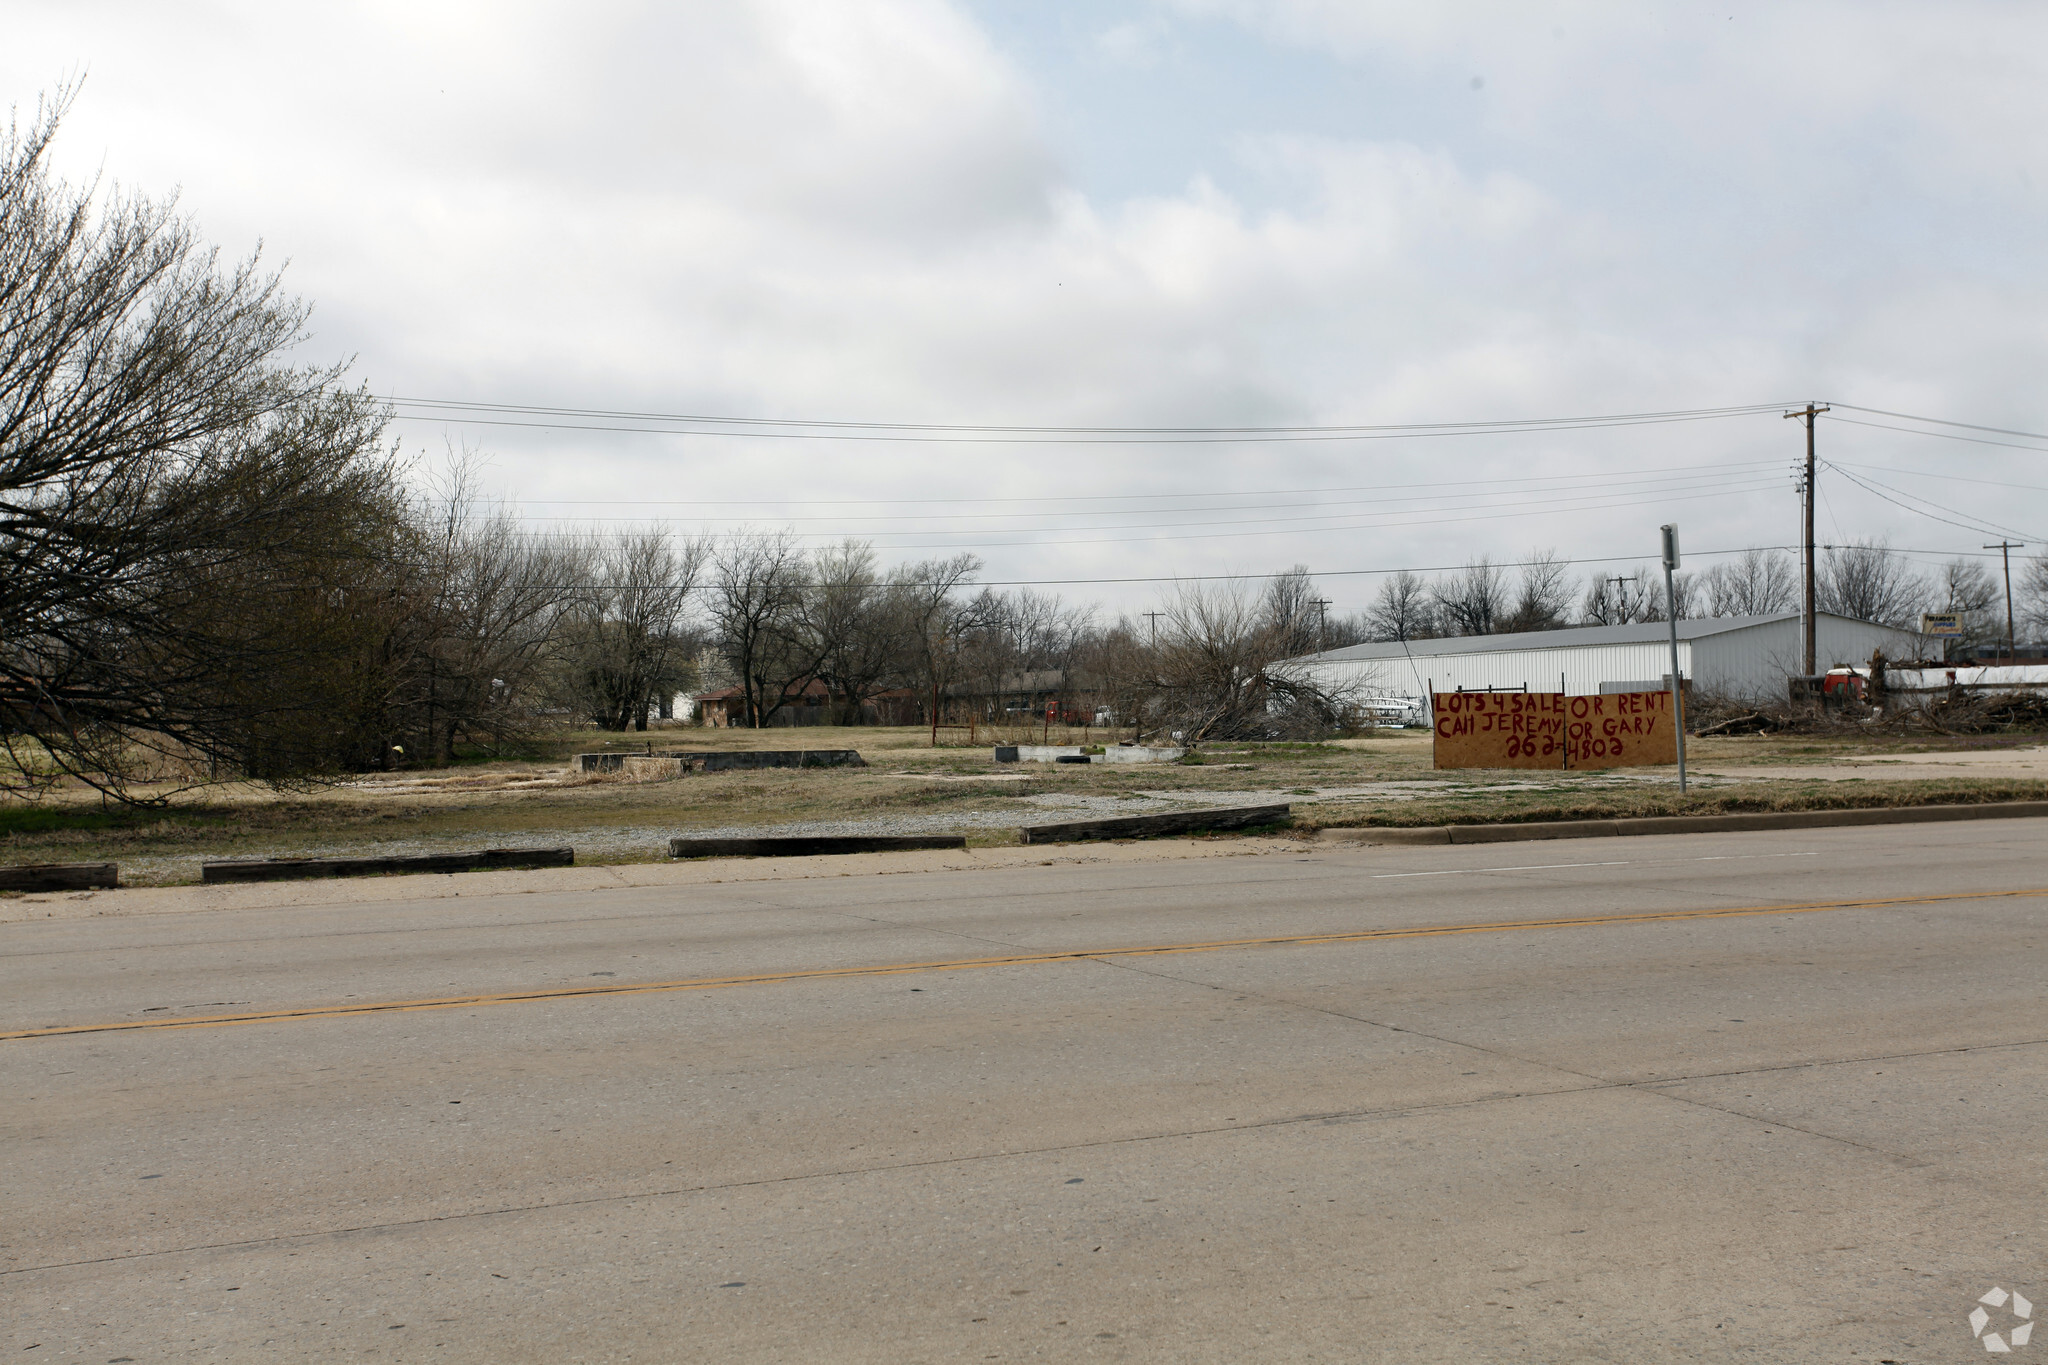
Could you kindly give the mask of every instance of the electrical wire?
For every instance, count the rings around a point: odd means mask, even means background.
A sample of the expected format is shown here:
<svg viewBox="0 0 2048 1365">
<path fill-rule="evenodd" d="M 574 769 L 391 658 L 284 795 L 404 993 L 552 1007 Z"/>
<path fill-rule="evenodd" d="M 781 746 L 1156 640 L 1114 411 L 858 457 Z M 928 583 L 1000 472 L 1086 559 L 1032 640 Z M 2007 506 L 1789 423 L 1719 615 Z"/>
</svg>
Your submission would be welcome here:
<svg viewBox="0 0 2048 1365">
<path fill-rule="evenodd" d="M 1847 418 L 1835 418 L 1838 423 L 1986 446 L 2048 453 L 2048 447 L 2022 444 L 1961 435 L 1951 432 L 1929 431 L 1883 423 L 1868 422 Z"/>
<path fill-rule="evenodd" d="M 1593 494 L 1588 490 L 1575 490 L 1555 498 L 1516 497 L 1514 502 L 1490 501 L 1437 509 L 1401 508 L 1377 511 L 1274 518 L 1240 517 L 1217 521 L 1140 522 L 1081 526 L 1072 529 L 1099 531 L 1167 529 L 1227 525 L 1290 525 L 1343 519 L 1347 524 L 1365 525 L 1364 519 L 1397 516 L 1428 510 L 1456 511 L 1481 510 L 1505 506 L 1530 509 L 1577 502 L 1579 507 L 1589 509 L 1613 505 L 1638 505 L 1643 501 L 1768 490 L 1776 485 L 1776 477 L 1704 486 L 1695 479 L 1674 482 L 1677 486 L 1660 489 L 1631 488 L 1610 494 Z M 1028 516 L 1074 515 L 1078 516 L 1172 514 L 1183 510 L 1197 513 L 1228 510 L 1220 508 L 1185 509 L 1109 509 L 1102 512 L 1044 513 L 991 513 L 950 515 L 928 514 L 909 516 L 840 516 L 831 521 L 948 521 L 1016 519 Z M 541 513 L 520 513 L 518 520 L 586 523 L 641 522 L 643 517 L 579 515 L 565 518 Z M 1249 511 L 1284 510 L 1313 506 L 1330 507 L 1376 506 L 1374 502 L 1361 501 L 1344 503 L 1304 503 L 1264 505 L 1243 509 Z M 963 534 L 1013 534 L 1066 529 L 1055 527 L 994 527 L 959 532 Z M 818 515 L 777 518 L 785 524 L 829 520 Z M 1609 500 L 1647 492 L 1654 493 L 1651 497 L 1618 504 Z M 1418 502 L 1442 500 L 1417 497 L 1385 500 L 1392 502 Z M 805 534 L 838 538 L 848 532 L 812 532 Z M 916 528 L 944 533 L 942 528 Z M 892 534 L 884 531 L 860 534 Z M 1429 524 L 1421 521 L 1398 524 Z M 1594 501 L 1578 502 L 1591 496 Z"/>
<path fill-rule="evenodd" d="M 1872 408 L 1831 400 L 1829 406 L 1899 419 L 1937 425 L 1950 426 L 1996 434 L 2018 436 L 2048 442 L 2048 433 L 2033 432 L 1989 426 Z"/>
<path fill-rule="evenodd" d="M 1082 539 L 989 541 L 987 536 L 1032 534 L 1029 529 L 972 532 L 980 539 L 965 544 L 958 541 L 886 546 L 893 551 L 936 549 L 940 550 L 1036 548 L 1133 544 L 1309 534 L 1457 524 L 1528 516 L 1531 506 L 1544 506 L 1549 513 L 1614 509 L 1684 500 L 1737 496 L 1766 489 L 1776 482 L 1772 480 L 1759 484 L 1621 500 L 1599 499 L 1560 506 L 1526 502 L 1515 504 L 1507 510 L 1460 516 L 1410 516 L 1405 520 L 1367 520 L 1371 518 L 1401 516 L 1405 513 L 1357 514 L 1336 525 L 1312 526 L 1290 525 L 1282 529 L 1171 535 L 1096 537 Z M 1103 531 L 1168 529 L 1174 525 L 1238 525 L 1242 522 L 1216 523 L 1145 524 L 1082 528 Z M 795 532 L 802 539 L 831 540 L 847 538 L 843 532 Z M 753 532 L 713 532 L 713 539 L 744 539 Z M 1055 534 L 1063 528 L 1042 528 Z M 870 533 L 885 538 L 888 532 Z M 1288 521 L 1323 520 L 1308 518 Z M 546 532 L 525 532 L 537 536 Z"/>
<path fill-rule="evenodd" d="M 383 400 L 391 405 L 444 413 L 478 412 L 597 420 L 703 424 L 707 426 L 766 429 L 767 434 L 782 434 L 788 429 L 834 432 L 941 433 L 908 439 L 952 439 L 943 433 L 969 433 L 973 436 L 1061 438 L 1187 437 L 1255 440 L 1311 437 L 1337 439 L 1374 435 L 1489 433 L 1512 430 L 1570 429 L 1654 424 L 1776 412 L 1786 405 L 1775 403 L 1602 415 L 1405 424 L 1256 426 L 1059 426 L 884 422 L 720 416 L 400 397 L 393 395 Z M 635 431 L 631 428 L 601 427 L 583 429 Z M 677 434 L 738 434 L 702 431 Z"/>
<path fill-rule="evenodd" d="M 2008 535 L 2026 535 L 2030 534 L 2011 528 L 1997 528 L 1995 524 L 1958 521 L 1929 512 L 1899 499 L 1910 499 L 1966 518 L 1969 514 L 1889 487 L 1857 476 L 1829 462 L 1822 461 L 1826 466 L 1858 486 L 1887 502 L 1918 515 L 1950 525 L 1984 534 L 1998 535 L 2002 539 Z M 1899 495 L 1894 498 L 1881 488 Z M 2037 535 L 2034 539 L 2037 544 L 2040 539 Z"/>
<path fill-rule="evenodd" d="M 878 434 L 845 430 L 708 429 L 680 427 L 645 427 L 469 417 L 456 418 L 463 425 L 630 434 L 701 436 L 781 440 L 818 440 L 926 444 L 1048 445 L 1065 446 L 1227 445 L 1402 440 L 1544 431 L 1600 429 L 1708 420 L 1694 415 L 1636 420 L 1460 428 L 1291 435 L 1017 436 Z M 396 420 L 427 421 L 447 418 L 399 412 L 394 414 Z M 1721 413 L 1712 416 L 1745 415 L 1741 413 Z"/>
<path fill-rule="evenodd" d="M 1116 577 L 1013 580 L 960 580 L 951 585 L 961 588 L 1110 586 L 1165 583 L 1232 582 L 1261 582 L 1291 577 L 1293 570 L 1272 573 L 1126 576 Z M 1629 562 L 1647 563 L 1654 555 L 1632 554 L 1590 557 L 1489 562 L 1491 568 L 1506 570 L 1539 566 L 1572 566 Z M 1370 577 L 1408 573 L 1417 575 L 1463 571 L 1470 564 L 1312 571 L 1310 578 Z M 1688 558 L 1711 558 L 1747 554 L 1758 550 L 1793 552 L 1796 546 L 1754 546 L 1738 549 L 1685 551 Z M 635 590 L 658 585 L 591 583 L 578 582 L 535 585 L 556 590 L 609 587 L 619 590 Z M 937 582 L 892 579 L 875 585 L 882 588 L 925 588 L 947 586 Z M 1931 551 L 1899 553 L 1941 553 Z"/>
<path fill-rule="evenodd" d="M 1843 470 L 1873 471 L 1906 477 L 1939 479 L 1945 482 L 1970 484 L 2034 492 L 2048 492 L 2048 485 L 2030 485 L 1956 475 L 1947 472 L 1933 473 L 1923 470 L 1908 470 L 1887 466 L 1869 465 L 1851 462 L 1831 461 L 1832 465 Z"/>
<path fill-rule="evenodd" d="M 1600 480 L 1627 482 L 1690 476 L 1692 470 L 1705 477 L 1779 466 L 1781 460 L 1771 460 L 1667 466 L 1655 473 L 1617 474 L 1603 471 L 1583 474 L 1518 476 L 1508 478 L 1389 483 L 1308 488 L 1237 490 L 1208 493 L 1161 493 L 1044 495 L 1001 497 L 884 499 L 654 500 L 642 498 L 590 499 L 529 498 L 504 500 L 517 505 L 573 506 L 658 506 L 725 507 L 981 505 L 1186 499 L 1235 499 L 1380 491 L 1387 489 L 1474 488 L 1514 484 L 1554 484 Z M 1198 508 L 1117 508 L 1108 512 L 1189 511 L 1213 510 Z"/>
</svg>

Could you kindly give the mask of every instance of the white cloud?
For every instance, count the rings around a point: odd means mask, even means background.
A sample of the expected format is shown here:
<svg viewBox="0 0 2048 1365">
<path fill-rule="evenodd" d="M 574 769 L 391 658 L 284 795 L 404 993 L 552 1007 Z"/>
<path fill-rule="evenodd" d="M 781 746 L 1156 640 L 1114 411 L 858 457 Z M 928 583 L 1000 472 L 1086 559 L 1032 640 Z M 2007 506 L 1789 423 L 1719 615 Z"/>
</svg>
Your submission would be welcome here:
<svg viewBox="0 0 2048 1365">
<path fill-rule="evenodd" d="M 623 408 L 926 421 L 1173 424 L 1419 420 L 1684 407 L 1820 393 L 2027 425 L 2044 346 L 2036 241 L 2045 165 L 2039 22 L 2020 7 L 1977 6 L 1974 29 L 1894 6 L 1850 11 L 1800 6 L 1710 23 L 1705 11 L 1214 2 L 1171 4 L 1089 41 L 1132 62 L 1179 42 L 1175 24 L 1220 21 L 1357 66 L 1373 89 L 1440 90 L 1377 106 L 1349 132 L 1246 128 L 1172 194 L 1085 195 L 1065 171 L 1039 83 L 956 8 L 935 0 L 763 0 L 714 6 L 369 4 L 298 11 L 271 6 L 39 5 L 13 25 L 0 73 L 20 101 L 77 65 L 91 74 L 61 146 L 66 166 L 157 193 L 182 183 L 185 207 L 231 252 L 263 238 L 318 307 L 319 346 L 353 352 L 381 392 Z M 507 483 L 522 494 L 661 500 L 967 496 L 1292 487 L 1791 455 L 1786 423 L 1446 445 L 1148 449 L 729 443 L 488 430 Z M 1654 541 L 1651 509 L 1383 532 L 992 552 L 1005 576 L 1418 562 L 1544 543 L 1595 553 Z M 1791 504 L 1778 495 L 1689 506 L 1688 545 L 1756 540 Z"/>
</svg>

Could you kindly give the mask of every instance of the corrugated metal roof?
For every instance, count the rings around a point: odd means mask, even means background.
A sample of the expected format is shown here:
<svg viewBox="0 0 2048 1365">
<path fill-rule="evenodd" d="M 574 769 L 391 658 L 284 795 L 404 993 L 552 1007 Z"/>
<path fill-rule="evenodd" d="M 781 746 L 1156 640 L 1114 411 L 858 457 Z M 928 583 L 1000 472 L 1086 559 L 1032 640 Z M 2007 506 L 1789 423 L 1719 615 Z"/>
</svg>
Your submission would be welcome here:
<svg viewBox="0 0 2048 1365">
<path fill-rule="evenodd" d="M 1669 639 L 1669 624 L 1658 621 L 1608 626 L 1578 627 L 1547 631 L 1478 636 L 1370 643 L 1304 656 L 1299 662 L 1343 662 L 1482 653 L 1498 653 L 1661 642 Z M 1800 618 L 1798 611 L 1772 614 L 1678 621 L 1678 639 L 1687 641 Z M 1819 616 L 1840 621 L 1854 620 L 1824 611 Z"/>
</svg>

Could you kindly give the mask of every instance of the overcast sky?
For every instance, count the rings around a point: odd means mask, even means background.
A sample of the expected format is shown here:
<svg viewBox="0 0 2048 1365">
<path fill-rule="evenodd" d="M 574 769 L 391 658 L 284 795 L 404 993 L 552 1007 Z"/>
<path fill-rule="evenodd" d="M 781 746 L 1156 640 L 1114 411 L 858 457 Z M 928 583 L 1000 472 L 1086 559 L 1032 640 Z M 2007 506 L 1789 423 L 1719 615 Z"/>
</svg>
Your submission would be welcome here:
<svg viewBox="0 0 2048 1365">
<path fill-rule="evenodd" d="M 1823 401 L 2047 432 L 2048 8 L 2037 3 L 1428 4 L 1332 0 L 719 0 L 690 4 L 9 2 L 0 78 L 21 111 L 71 73 L 87 77 L 58 145 L 61 170 L 180 202 L 227 254 L 262 251 L 317 308 L 309 357 L 346 358 L 379 395 L 633 412 L 891 423 L 1206 427 L 1445 423 Z M 1665 520 L 1698 552 L 1793 540 L 1800 433 L 1775 410 L 1693 423 L 1412 439 L 1171 444 L 803 439 L 605 432 L 406 418 L 408 448 L 481 447 L 495 488 L 528 515 L 653 519 L 724 532 L 742 519 L 817 535 L 870 534 L 891 559 L 973 548 L 998 581 L 1371 569 L 1554 549 L 1568 557 L 1653 556 Z M 1822 422 L 1822 540 L 1877 537 L 1930 554 L 2048 536 L 2048 443 L 1976 431 L 2033 452 L 1846 424 L 1896 419 L 1838 410 Z M 1069 599 L 1142 608 L 1152 586 L 1066 586 Z M 1362 606 L 1376 578 L 1326 577 L 1336 612 Z M 1911 512 L 1851 483 L 1850 472 L 1891 491 Z"/>
</svg>

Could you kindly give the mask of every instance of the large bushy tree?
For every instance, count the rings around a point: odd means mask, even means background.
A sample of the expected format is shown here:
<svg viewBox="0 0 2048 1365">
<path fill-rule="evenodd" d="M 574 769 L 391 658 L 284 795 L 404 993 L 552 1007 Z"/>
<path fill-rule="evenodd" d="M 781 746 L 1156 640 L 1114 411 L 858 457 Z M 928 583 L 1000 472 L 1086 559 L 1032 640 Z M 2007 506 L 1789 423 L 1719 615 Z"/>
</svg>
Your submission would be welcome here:
<svg viewBox="0 0 2048 1365">
<path fill-rule="evenodd" d="M 331 706 L 336 662 L 371 648 L 379 595 L 397 591 L 387 568 L 405 520 L 399 473 L 383 441 L 384 411 L 365 394 L 340 388 L 338 369 L 293 365 L 286 354 L 301 337 L 307 310 L 252 260 L 225 266 L 170 203 L 61 181 L 49 170 L 49 149 L 70 96 L 62 91 L 25 124 L 12 119 L 0 139 L 0 732 L 15 755 L 17 781 L 56 771 L 114 788 L 151 750 L 259 775 L 287 774 L 333 761 L 347 716 Z"/>
</svg>

